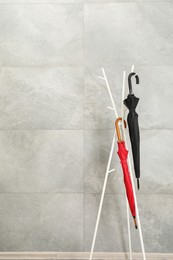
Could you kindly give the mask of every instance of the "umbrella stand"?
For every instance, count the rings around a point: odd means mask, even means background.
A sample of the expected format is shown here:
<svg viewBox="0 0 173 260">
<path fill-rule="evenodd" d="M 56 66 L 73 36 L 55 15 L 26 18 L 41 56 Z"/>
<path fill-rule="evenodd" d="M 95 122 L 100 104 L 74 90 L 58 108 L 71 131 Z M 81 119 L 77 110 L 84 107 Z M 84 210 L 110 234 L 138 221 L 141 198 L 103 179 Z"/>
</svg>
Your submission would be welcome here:
<svg viewBox="0 0 173 260">
<path fill-rule="evenodd" d="M 102 192 L 97 219 L 94 232 L 91 249 L 89 257 L 89 260 L 92 260 L 95 243 L 99 224 L 100 218 L 105 192 L 108 176 L 108 175 L 112 170 L 109 169 L 110 167 L 112 157 L 114 149 L 115 141 L 115 132 L 114 135 L 111 148 L 111 149 L 107 166 Z M 131 163 L 130 161 L 130 157 L 128 155 L 128 163 L 129 167 L 130 175 L 132 179 L 132 184 L 136 208 L 136 214 L 138 223 L 140 239 L 143 257 L 144 260 L 146 260 L 142 232 L 141 227 L 139 214 L 137 201 L 136 196 L 136 192 L 134 186 Z M 110 89 L 109 85 L 104 69 L 102 68 L 103 77 L 98 77 L 102 79 L 106 82 L 106 83 L 113 107 L 114 108 L 109 108 L 113 110 L 114 110 L 116 118 L 118 118 L 118 116 L 113 98 Z M 128 228 L 129 242 L 130 260 L 132 259 L 131 242 L 130 224 L 129 221 L 129 212 L 127 199 L 126 198 L 127 212 L 127 220 Z M 122 96 L 124 95 L 125 89 L 125 73 L 124 71 L 123 78 L 123 83 Z M 124 137 L 125 144 L 128 149 L 127 145 L 126 136 L 124 128 L 124 124 L 122 124 L 122 128 Z M 123 115 L 122 119 L 123 117 L 124 119 L 124 111 L 122 106 Z M 134 69 L 134 64 L 132 67 L 132 72 Z"/>
<path fill-rule="evenodd" d="M 110 171 L 110 166 L 112 159 L 113 154 L 115 145 L 115 137 L 116 133 L 114 131 L 114 134 L 110 152 L 105 177 L 103 186 L 102 191 L 97 217 L 94 233 L 93 237 L 92 244 L 89 257 L 89 260 L 92 260 L 95 243 L 98 229 L 103 202 L 106 188 L 108 176 L 108 174 L 113 171 L 111 169 Z M 117 117 L 118 119 L 118 114 L 115 105 L 112 95 L 106 75 L 104 69 L 102 69 L 103 75 L 103 77 L 98 77 L 102 79 L 106 82 L 106 85 L 109 93 L 113 108 L 109 108 L 112 109 L 114 111 L 116 119 Z M 132 260 L 131 241 L 130 222 L 129 207 L 128 202 L 126 197 L 127 220 L 128 231 L 129 243 L 129 252 L 130 260 Z M 125 79 L 124 77 L 123 83 L 125 86 Z"/>
</svg>

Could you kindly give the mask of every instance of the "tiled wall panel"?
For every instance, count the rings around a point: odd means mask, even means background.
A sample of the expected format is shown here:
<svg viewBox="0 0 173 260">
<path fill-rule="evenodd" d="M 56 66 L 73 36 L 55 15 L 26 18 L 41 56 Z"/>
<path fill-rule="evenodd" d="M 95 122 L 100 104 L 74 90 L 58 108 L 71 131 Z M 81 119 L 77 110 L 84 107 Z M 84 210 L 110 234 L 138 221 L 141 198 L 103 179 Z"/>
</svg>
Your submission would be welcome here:
<svg viewBox="0 0 173 260">
<path fill-rule="evenodd" d="M 121 93 L 123 70 L 129 73 L 133 63 L 140 78 L 140 86 L 134 85 L 134 92 L 141 99 L 137 109 L 141 132 L 141 189 L 137 193 L 146 252 L 173 253 L 172 242 L 173 228 L 172 224 L 173 182 L 172 173 L 173 165 L 172 160 L 173 146 L 171 141 L 173 137 L 173 122 L 172 118 L 173 102 L 173 46 L 173 1 L 151 0 L 107 0 L 0 0 L 0 167 L 0 251 L 86 251 L 90 250 L 103 182 L 113 136 L 115 116 L 107 107 L 111 105 L 105 83 L 97 76 L 102 76 L 101 67 L 105 68 L 117 107 L 118 115 L 121 110 Z M 114 151 L 111 167 L 116 169 L 109 176 L 95 251 L 128 251 L 128 244 L 124 187 L 121 167 L 116 153 L 117 144 Z M 140 243 L 138 233 L 134 228 L 132 219 L 130 219 L 133 251 L 140 252 Z M 126 95 L 129 90 L 126 83 Z"/>
</svg>

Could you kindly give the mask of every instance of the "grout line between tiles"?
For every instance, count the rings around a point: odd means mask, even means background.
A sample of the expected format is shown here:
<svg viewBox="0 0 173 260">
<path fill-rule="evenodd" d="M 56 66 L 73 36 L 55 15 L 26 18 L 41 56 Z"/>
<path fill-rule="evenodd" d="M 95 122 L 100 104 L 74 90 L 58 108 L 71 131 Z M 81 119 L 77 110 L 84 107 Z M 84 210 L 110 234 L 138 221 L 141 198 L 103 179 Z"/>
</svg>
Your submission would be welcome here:
<svg viewBox="0 0 173 260">
<path fill-rule="evenodd" d="M 0 195 L 6 194 L 13 195 L 11 194 L 16 195 L 101 195 L 101 192 L 0 192 Z M 168 195 L 173 196 L 173 193 L 165 193 L 167 192 L 161 193 L 156 193 L 158 192 L 154 193 L 150 193 L 147 191 L 145 192 L 143 192 L 137 193 L 137 196 L 142 195 L 149 195 L 147 196 L 154 195 Z M 109 195 L 123 195 L 124 197 L 124 193 L 120 193 L 120 192 L 115 193 L 111 192 L 112 193 L 107 192 L 104 194 Z"/>
<path fill-rule="evenodd" d="M 83 68 L 83 193 L 84 191 L 85 189 L 85 155 L 84 157 L 85 149 L 85 132 L 84 128 L 85 122 L 85 112 L 84 114 L 85 108 L 85 92 L 84 75 L 84 66 Z M 85 193 L 84 193 L 83 194 L 83 250 L 84 252 L 85 240 Z M 83 64 L 85 64 L 84 61 L 84 0 L 83 3 Z"/>
<path fill-rule="evenodd" d="M 85 44 L 85 9 L 84 0 L 83 2 L 83 66 L 84 64 L 83 71 L 83 193 L 84 191 L 83 198 L 83 250 L 84 252 L 85 244 L 85 76 L 84 78 L 85 72 L 85 50 L 84 52 Z"/>
<path fill-rule="evenodd" d="M 53 2 L 55 3 L 48 2 L 50 3 L 41 3 L 37 2 L 29 3 L 24 3 L 20 2 L 22 3 L 0 3 L 0 5 L 51 5 L 49 4 L 54 5 L 83 5 L 83 2 L 73 3 L 75 2 L 70 2 L 62 3 L 63 2 L 59 3 L 61 2 L 57 3 Z"/>
<path fill-rule="evenodd" d="M 11 129 L 6 128 L 4 129 L 0 129 L 0 132 L 6 131 L 10 132 L 15 131 L 13 132 L 18 131 L 34 131 L 32 132 L 37 131 L 46 131 L 44 132 L 49 131 L 114 131 L 113 127 L 112 129 L 107 128 L 109 129 L 96 129 L 98 128 L 92 129 L 87 128 L 89 129 Z M 173 128 L 161 128 L 163 129 L 157 128 L 153 128 L 149 129 L 140 129 L 140 131 L 173 131 Z"/>
<path fill-rule="evenodd" d="M 95 1 L 91 2 L 83 2 L 86 4 L 118 4 L 122 3 L 120 4 L 135 3 L 141 3 L 139 4 L 144 3 L 160 3 L 164 2 L 162 3 L 168 2 L 172 2 L 172 0 L 162 0 L 158 1 L 160 0 L 154 0 L 156 1 L 153 0 L 149 1 L 151 0 L 146 1 L 148 0 L 144 1 L 140 1 L 136 0 L 137 1 L 133 0 L 125 1 L 118 0 L 120 1 L 116 1 L 112 2 L 111 1 L 99 2 L 93 2 Z"/>
<path fill-rule="evenodd" d="M 144 3 L 166 3 L 164 2 L 170 3 L 168 2 L 172 3 L 172 0 L 159 0 L 161 1 L 157 0 L 145 1 L 129 0 L 131 1 L 117 1 L 113 2 L 109 1 L 101 2 L 90 2 L 82 1 L 77 3 L 73 2 L 67 2 L 65 3 L 61 2 L 57 3 L 53 2 L 45 3 L 36 2 L 30 3 L 21 3 L 23 2 L 16 3 L 10 2 L 12 3 L 0 3 L 0 5 L 37 5 L 35 4 L 40 5 L 50 5 L 48 4 L 55 5 L 75 5 L 90 4 L 88 5 L 97 4 L 120 4 L 137 3 L 143 4 Z"/>
<path fill-rule="evenodd" d="M 61 65 L 34 65 L 28 66 L 30 65 L 26 66 L 27 65 L 21 66 L 23 65 L 17 66 L 10 66 L 12 65 L 6 66 L 0 66 L 0 68 L 69 68 L 67 67 L 72 68 L 70 67 L 74 68 L 85 67 L 91 68 L 89 67 L 96 68 L 101 68 L 101 65 L 95 65 L 93 66 L 85 64 L 83 65 L 84 64 L 80 64 L 68 65 L 63 64 Z M 172 65 L 154 65 L 150 64 L 146 65 L 140 64 L 136 64 L 136 67 L 173 67 L 173 63 Z M 105 63 L 105 67 L 112 68 L 116 67 L 117 66 L 116 64 L 112 65 L 106 65 Z M 124 64 L 126 63 L 122 64 L 121 63 L 117 65 L 122 66 L 128 66 L 131 64 Z"/>
</svg>

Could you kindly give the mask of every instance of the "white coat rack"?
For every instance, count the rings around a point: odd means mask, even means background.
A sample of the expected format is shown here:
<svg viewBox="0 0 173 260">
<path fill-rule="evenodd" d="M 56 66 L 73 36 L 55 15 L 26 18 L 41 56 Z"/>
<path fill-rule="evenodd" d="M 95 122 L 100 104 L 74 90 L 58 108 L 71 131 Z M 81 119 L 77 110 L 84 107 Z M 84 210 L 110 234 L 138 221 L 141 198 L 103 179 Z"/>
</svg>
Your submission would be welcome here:
<svg viewBox="0 0 173 260">
<path fill-rule="evenodd" d="M 114 171 L 114 169 L 110 170 L 110 167 L 114 150 L 115 146 L 116 133 L 114 132 L 111 148 L 107 165 L 106 172 L 103 185 L 100 202 L 96 221 L 94 232 L 91 249 L 89 257 L 89 260 L 92 260 L 97 235 L 100 219 L 103 203 L 109 173 L 113 171 Z M 129 154 L 128 153 L 128 158 L 127 160 L 129 168 L 130 175 L 132 183 L 132 188 L 133 190 L 136 209 L 136 215 L 139 233 L 143 260 L 146 260 L 146 256 L 144 246 L 142 231 L 141 226 L 139 213 L 135 187 L 134 182 L 132 168 Z M 110 87 L 104 68 L 102 68 L 102 72 L 103 76 L 97 76 L 105 82 L 109 95 L 112 105 L 112 107 L 107 107 L 110 109 L 114 111 L 116 120 L 118 117 L 118 115 L 111 91 Z M 132 254 L 131 236 L 130 225 L 130 220 L 129 207 L 127 197 L 126 198 L 127 222 L 128 231 L 129 251 L 129 259 L 131 260 L 133 259 Z M 125 94 L 125 89 L 126 71 L 124 71 L 123 74 L 122 94 L 121 107 L 121 112 L 122 122 L 125 122 L 124 121 L 125 110 L 124 107 L 123 102 Z M 126 148 L 128 151 L 125 128 L 123 123 L 121 125 L 124 138 L 125 146 L 126 144 Z M 131 72 L 135 71 L 134 70 L 134 65 L 132 65 Z"/>
</svg>

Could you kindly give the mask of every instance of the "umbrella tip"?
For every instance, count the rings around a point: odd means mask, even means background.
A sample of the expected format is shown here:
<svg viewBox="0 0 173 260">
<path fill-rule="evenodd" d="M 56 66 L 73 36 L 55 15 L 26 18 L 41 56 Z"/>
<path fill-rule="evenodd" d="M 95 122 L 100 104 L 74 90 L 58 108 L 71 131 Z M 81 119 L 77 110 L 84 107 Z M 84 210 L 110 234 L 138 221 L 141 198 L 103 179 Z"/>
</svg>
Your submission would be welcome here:
<svg viewBox="0 0 173 260">
<path fill-rule="evenodd" d="M 139 178 L 137 178 L 137 187 L 139 191 L 140 189 L 140 187 Z"/>
<path fill-rule="evenodd" d="M 133 215 L 135 227 L 137 230 L 137 224 L 135 215 L 134 217 Z"/>
</svg>

